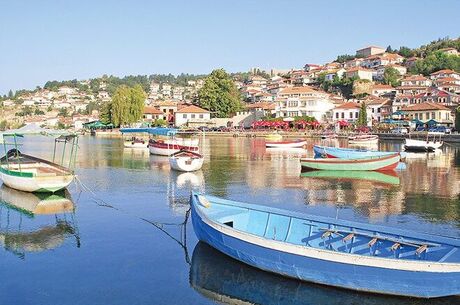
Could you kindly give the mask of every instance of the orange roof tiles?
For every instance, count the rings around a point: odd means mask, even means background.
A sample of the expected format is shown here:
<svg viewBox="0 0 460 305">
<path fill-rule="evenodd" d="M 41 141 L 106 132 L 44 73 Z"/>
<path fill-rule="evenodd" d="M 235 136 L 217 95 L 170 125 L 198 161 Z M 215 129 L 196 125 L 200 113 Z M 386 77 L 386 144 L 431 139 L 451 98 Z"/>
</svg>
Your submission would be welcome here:
<svg viewBox="0 0 460 305">
<path fill-rule="evenodd" d="M 355 109 L 360 108 L 360 104 L 353 102 L 348 102 L 344 103 L 334 108 L 337 109 Z"/>
<path fill-rule="evenodd" d="M 210 113 L 209 111 L 194 105 L 188 105 L 190 106 L 186 106 L 178 110 L 176 113 Z"/>
<path fill-rule="evenodd" d="M 448 69 L 442 69 L 444 70 L 440 70 L 432 73 L 430 75 L 446 74 L 451 74 L 456 73 L 454 74 L 459 74 L 458 72 Z"/>
<path fill-rule="evenodd" d="M 144 109 L 143 113 L 146 114 L 163 114 L 163 112 L 158 109 L 154 107 L 145 106 Z"/>
<path fill-rule="evenodd" d="M 425 102 L 426 103 L 421 103 L 407 106 L 402 108 L 402 110 L 407 111 L 420 111 L 439 110 L 446 110 L 450 111 L 450 109 L 440 104 L 435 103 Z"/>
<path fill-rule="evenodd" d="M 306 86 L 303 86 L 299 87 L 288 87 L 283 89 L 279 92 L 280 96 L 282 94 L 294 94 L 311 93 L 315 93 L 320 92 L 310 87 Z"/>
</svg>

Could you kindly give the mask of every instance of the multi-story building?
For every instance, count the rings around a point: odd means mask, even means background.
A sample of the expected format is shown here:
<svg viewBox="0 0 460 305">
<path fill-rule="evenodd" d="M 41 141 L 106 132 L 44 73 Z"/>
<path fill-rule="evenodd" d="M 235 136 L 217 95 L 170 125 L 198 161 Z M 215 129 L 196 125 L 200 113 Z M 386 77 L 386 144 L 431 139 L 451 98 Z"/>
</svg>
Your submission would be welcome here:
<svg viewBox="0 0 460 305">
<path fill-rule="evenodd" d="M 377 46 L 369 46 L 364 48 L 363 48 L 356 51 L 356 54 L 357 56 L 366 57 L 373 55 L 381 54 L 385 52 L 385 49 Z"/>
<path fill-rule="evenodd" d="M 395 64 L 399 64 L 403 62 L 404 57 L 401 56 L 397 54 L 389 53 L 382 53 L 384 54 L 376 55 L 369 56 L 363 59 L 362 66 L 363 66 L 367 68 L 376 68 L 380 66 L 386 66 L 392 64 L 397 65 Z"/>
<path fill-rule="evenodd" d="M 401 108 L 410 117 L 408 118 L 419 120 L 425 123 L 430 120 L 434 120 L 439 123 L 449 126 L 453 124 L 453 118 L 451 113 L 451 109 L 437 103 L 426 102 L 418 104 L 411 105 Z"/>
<path fill-rule="evenodd" d="M 364 79 L 367 80 L 372 81 L 373 77 L 373 73 L 374 71 L 370 69 L 359 67 L 355 67 L 347 70 L 346 69 L 345 75 L 346 77 L 351 78 L 356 77 L 360 79 Z"/>
<path fill-rule="evenodd" d="M 277 117 L 284 117 L 307 116 L 315 117 L 316 121 L 323 122 L 328 121 L 331 117 L 331 111 L 334 107 L 334 104 L 329 97 L 329 94 L 306 86 L 300 87 L 291 87 L 281 90 L 276 97 L 277 107 Z"/>
<path fill-rule="evenodd" d="M 432 81 L 429 79 L 421 75 L 413 75 L 411 76 L 405 77 L 405 78 L 401 80 L 401 86 L 400 86 L 396 88 L 398 93 L 398 94 L 403 95 L 411 94 L 413 95 L 422 93 L 427 91 L 430 86 L 432 85 Z"/>
<path fill-rule="evenodd" d="M 209 111 L 194 105 L 190 105 L 179 109 L 175 114 L 175 121 L 174 119 L 175 126 L 180 126 L 185 125 L 191 127 L 196 127 L 204 125 L 210 123 L 210 113 Z"/>
</svg>

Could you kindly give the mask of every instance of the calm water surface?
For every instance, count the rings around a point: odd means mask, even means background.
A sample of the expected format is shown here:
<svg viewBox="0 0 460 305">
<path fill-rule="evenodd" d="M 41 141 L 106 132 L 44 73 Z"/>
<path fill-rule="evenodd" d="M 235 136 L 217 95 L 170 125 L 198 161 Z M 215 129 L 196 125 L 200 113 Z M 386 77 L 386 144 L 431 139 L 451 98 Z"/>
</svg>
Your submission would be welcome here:
<svg viewBox="0 0 460 305">
<path fill-rule="evenodd" d="M 149 156 L 148 151 L 124 149 L 121 139 L 81 137 L 77 168 L 79 183 L 72 184 L 67 193 L 48 199 L 47 209 L 36 205 L 43 198 L 11 190 L 2 185 L 0 190 L 4 203 L 0 205 L 0 275 L 0 298 L 4 304 L 212 304 L 216 303 L 239 304 L 243 301 L 252 304 L 460 304 L 458 297 L 428 302 L 364 294 L 298 282 L 260 271 L 237 262 L 198 242 L 189 221 L 183 225 L 188 207 L 189 194 L 192 189 L 227 198 L 303 212 L 451 236 L 460 238 L 460 147 L 445 145 L 439 154 L 409 154 L 406 160 L 406 169 L 398 171 L 396 175 L 376 175 L 364 177 L 300 176 L 299 156 L 312 154 L 311 145 L 320 141 L 312 141 L 306 151 L 288 151 L 266 150 L 263 140 L 242 138 L 204 138 L 201 151 L 207 156 L 202 170 L 195 173 L 178 173 L 170 171 L 167 157 Z M 20 150 L 48 158 L 53 154 L 50 140 L 31 136 Z M 401 143 L 384 142 L 379 145 L 381 150 L 401 150 Z M 65 208 L 52 208 L 54 201 Z M 331 142 L 336 145 L 345 143 Z"/>
</svg>

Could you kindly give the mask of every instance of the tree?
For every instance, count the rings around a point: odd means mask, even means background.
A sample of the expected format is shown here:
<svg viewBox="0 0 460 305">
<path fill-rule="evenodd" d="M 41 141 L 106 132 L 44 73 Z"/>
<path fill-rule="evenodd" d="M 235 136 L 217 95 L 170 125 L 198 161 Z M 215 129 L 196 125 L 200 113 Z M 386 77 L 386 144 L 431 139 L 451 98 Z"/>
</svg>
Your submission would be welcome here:
<svg viewBox="0 0 460 305">
<path fill-rule="evenodd" d="M 367 107 L 364 101 L 363 103 L 362 101 L 361 106 L 359 111 L 357 125 L 360 126 L 366 126 L 367 124 Z"/>
<path fill-rule="evenodd" d="M 58 116 L 67 117 L 68 117 L 69 113 L 68 114 L 68 109 L 66 108 L 60 108 L 58 114 Z"/>
<path fill-rule="evenodd" d="M 34 110 L 34 115 L 44 115 L 45 113 L 41 110 L 37 108 Z"/>
<path fill-rule="evenodd" d="M 414 52 L 409 48 L 404 46 L 401 46 L 398 52 L 398 54 L 406 58 L 408 58 L 414 56 Z"/>
<path fill-rule="evenodd" d="M 392 67 L 385 67 L 384 71 L 383 80 L 384 78 L 384 83 L 392 86 L 395 87 L 399 85 L 400 74 L 398 70 Z"/>
<path fill-rule="evenodd" d="M 388 46 L 385 51 L 385 52 L 390 53 L 394 52 L 393 51 L 393 48 L 392 50 L 391 45 L 388 45 Z"/>
<path fill-rule="evenodd" d="M 107 118 L 107 114 L 110 118 L 110 121 L 116 126 L 126 125 L 134 123 L 141 119 L 142 117 L 144 106 L 144 102 L 146 98 L 146 94 L 143 89 L 140 85 L 135 85 L 133 88 L 123 85 L 116 89 L 111 102 L 106 105 L 109 108 L 102 111 L 105 111 L 104 116 L 106 116 L 105 121 Z"/>
<path fill-rule="evenodd" d="M 8 122 L 6 120 L 2 120 L 1 122 L 0 120 L 0 130 L 3 131 L 7 129 L 8 127 Z"/>
<path fill-rule="evenodd" d="M 11 99 L 14 97 L 13 91 L 10 89 L 8 93 L 8 98 Z"/>
<path fill-rule="evenodd" d="M 460 72 L 460 56 L 446 54 L 440 51 L 436 51 L 425 58 L 416 61 L 415 66 L 411 67 L 410 72 L 418 74 L 428 75 L 436 71 L 444 69 L 450 69 L 455 71 Z"/>
<path fill-rule="evenodd" d="M 100 121 L 105 124 L 108 124 L 112 122 L 111 103 L 112 102 L 108 101 L 103 104 L 102 103 L 101 110 L 99 118 L 100 116 Z"/>
<path fill-rule="evenodd" d="M 223 118 L 232 115 L 242 107 L 240 94 L 234 82 L 224 69 L 216 69 L 206 78 L 203 86 L 198 93 L 198 104 L 203 108 L 215 113 L 217 117 Z"/>
<path fill-rule="evenodd" d="M 460 106 L 456 109 L 455 118 L 455 128 L 457 131 L 458 133 L 460 130 Z"/>
</svg>

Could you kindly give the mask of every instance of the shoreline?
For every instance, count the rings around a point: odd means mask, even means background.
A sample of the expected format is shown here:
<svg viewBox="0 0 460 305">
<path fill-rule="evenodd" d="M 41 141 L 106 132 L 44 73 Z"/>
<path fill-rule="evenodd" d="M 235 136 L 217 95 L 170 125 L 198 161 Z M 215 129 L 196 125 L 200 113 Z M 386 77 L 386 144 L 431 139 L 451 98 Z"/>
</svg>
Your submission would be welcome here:
<svg viewBox="0 0 460 305">
<path fill-rule="evenodd" d="M 228 132 L 201 132 L 197 134 L 201 137 L 236 137 L 259 138 L 265 137 L 273 133 L 273 131 L 268 132 L 264 131 L 230 131 Z M 427 138 L 427 134 L 424 132 L 415 132 L 408 134 L 396 134 L 381 132 L 375 132 L 374 134 L 379 136 L 379 140 L 392 140 L 403 141 L 407 138 L 422 139 L 422 140 Z M 321 133 L 316 132 L 293 131 L 288 132 L 280 132 L 280 135 L 286 138 L 314 138 L 321 139 Z M 429 139 L 436 138 L 441 138 L 446 143 L 460 143 L 460 133 L 454 134 L 429 135 Z M 100 137 L 117 138 L 123 137 L 122 133 L 117 130 L 116 131 L 104 132 L 96 132 L 96 136 Z M 337 138 L 345 139 L 353 133 L 339 133 Z"/>
</svg>

